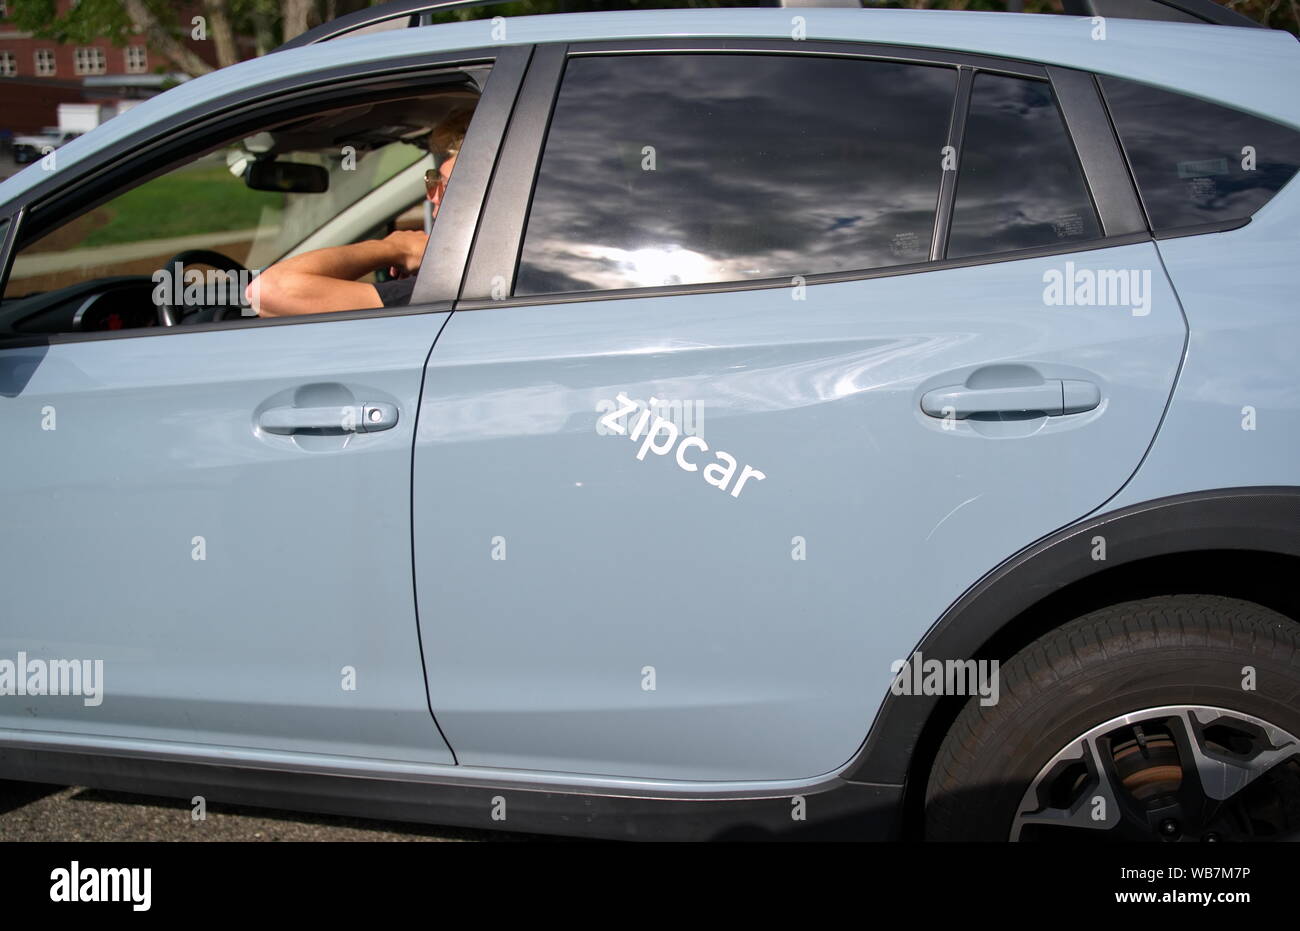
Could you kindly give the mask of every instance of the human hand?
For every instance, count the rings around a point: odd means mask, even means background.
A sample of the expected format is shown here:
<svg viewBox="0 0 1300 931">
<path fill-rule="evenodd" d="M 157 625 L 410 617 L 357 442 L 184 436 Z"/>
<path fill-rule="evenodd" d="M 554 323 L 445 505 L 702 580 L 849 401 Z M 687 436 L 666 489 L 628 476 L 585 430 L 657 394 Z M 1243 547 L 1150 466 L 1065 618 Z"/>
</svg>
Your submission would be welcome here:
<svg viewBox="0 0 1300 931">
<path fill-rule="evenodd" d="M 385 237 L 384 241 L 391 249 L 393 257 L 389 267 L 390 276 L 394 278 L 405 278 L 418 272 L 428 241 L 428 235 L 421 231 L 405 230 L 397 230 Z"/>
</svg>

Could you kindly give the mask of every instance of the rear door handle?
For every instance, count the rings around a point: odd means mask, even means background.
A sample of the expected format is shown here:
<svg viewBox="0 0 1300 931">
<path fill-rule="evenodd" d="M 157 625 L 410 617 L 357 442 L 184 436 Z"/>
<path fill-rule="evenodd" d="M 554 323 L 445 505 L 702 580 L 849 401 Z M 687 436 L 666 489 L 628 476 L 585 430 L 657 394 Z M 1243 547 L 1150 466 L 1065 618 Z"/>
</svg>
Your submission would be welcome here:
<svg viewBox="0 0 1300 931">
<path fill-rule="evenodd" d="M 398 423 L 398 411 L 395 405 L 387 403 L 364 403 L 358 404 L 311 407 L 282 406 L 265 410 L 258 419 L 258 425 L 265 432 L 284 435 L 309 432 L 317 434 L 340 434 L 354 432 L 375 432 L 390 429 Z"/>
<path fill-rule="evenodd" d="M 1007 414 L 1037 412 L 1053 415 L 1079 413 L 1094 409 L 1100 404 L 1101 395 L 1098 386 L 1090 382 L 1071 379 L 1050 379 L 1036 385 L 984 388 L 969 388 L 963 385 L 949 386 L 932 390 L 923 395 L 921 405 L 924 412 L 932 417 L 961 419 L 980 414 Z"/>
</svg>

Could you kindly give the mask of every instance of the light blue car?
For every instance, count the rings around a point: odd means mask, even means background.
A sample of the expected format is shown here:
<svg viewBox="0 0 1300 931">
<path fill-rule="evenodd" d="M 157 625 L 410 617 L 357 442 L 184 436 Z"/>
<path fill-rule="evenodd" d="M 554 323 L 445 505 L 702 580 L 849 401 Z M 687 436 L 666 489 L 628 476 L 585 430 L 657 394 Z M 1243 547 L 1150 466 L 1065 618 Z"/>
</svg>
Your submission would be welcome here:
<svg viewBox="0 0 1300 931">
<path fill-rule="evenodd" d="M 1081 0 L 1067 16 L 804 7 L 561 14 L 420 25 L 456 3 L 398 1 L 326 24 L 274 53 L 180 84 L 55 151 L 0 185 L 0 514 L 0 777 L 455 825 L 618 838 L 1283 839 L 1300 831 L 1300 308 L 1295 285 L 1300 248 L 1300 43 L 1201 0 L 1145 0 L 1109 17 L 1105 0 Z M 373 283 L 384 306 L 338 308 L 323 287 L 317 314 L 258 315 L 257 274 L 405 231 L 430 237 L 413 279 L 372 263 L 345 277 Z M 429 132 L 466 107 L 473 114 L 435 220 Z"/>
</svg>

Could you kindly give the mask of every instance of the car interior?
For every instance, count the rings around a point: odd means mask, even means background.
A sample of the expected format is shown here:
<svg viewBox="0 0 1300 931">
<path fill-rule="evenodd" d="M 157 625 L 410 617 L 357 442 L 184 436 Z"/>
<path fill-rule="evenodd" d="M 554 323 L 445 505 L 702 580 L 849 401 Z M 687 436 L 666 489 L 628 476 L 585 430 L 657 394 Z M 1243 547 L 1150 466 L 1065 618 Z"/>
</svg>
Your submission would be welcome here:
<svg viewBox="0 0 1300 931">
<path fill-rule="evenodd" d="M 18 251 L 0 303 L 0 338 L 30 334 L 70 334 L 211 323 L 256 317 L 243 292 L 256 273 L 294 254 L 386 236 L 395 229 L 431 230 L 432 219 L 425 196 L 424 172 L 436 166 L 426 147 L 431 130 L 451 113 L 476 106 L 480 85 L 468 74 L 434 92 L 348 106 L 271 127 L 211 148 L 64 222 Z M 382 280 L 387 272 L 380 270 L 361 280 Z"/>
</svg>

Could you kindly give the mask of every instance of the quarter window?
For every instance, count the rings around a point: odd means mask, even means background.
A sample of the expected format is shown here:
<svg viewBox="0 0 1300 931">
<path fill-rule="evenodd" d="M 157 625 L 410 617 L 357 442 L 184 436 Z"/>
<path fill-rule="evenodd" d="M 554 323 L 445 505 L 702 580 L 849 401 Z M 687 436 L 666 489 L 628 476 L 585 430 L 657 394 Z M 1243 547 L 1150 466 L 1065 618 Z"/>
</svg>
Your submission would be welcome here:
<svg viewBox="0 0 1300 931">
<path fill-rule="evenodd" d="M 1153 230 L 1248 218 L 1286 184 L 1300 167 L 1300 133 L 1282 125 L 1229 108 L 1127 80 L 1103 77 L 1101 81 L 1107 102 L 1139 188 Z"/>
<path fill-rule="evenodd" d="M 959 167 L 958 180 L 947 256 L 951 258 L 995 253 L 1025 248 L 1046 247 L 1100 237 L 1100 227 L 1076 156 L 1047 82 L 980 72 L 974 79 Z"/>
<path fill-rule="evenodd" d="M 537 178 L 515 290 L 520 295 L 752 280 L 927 262 L 957 74 L 953 68 L 850 59 L 750 54 L 667 54 L 576 58 L 567 66 Z"/>
</svg>

